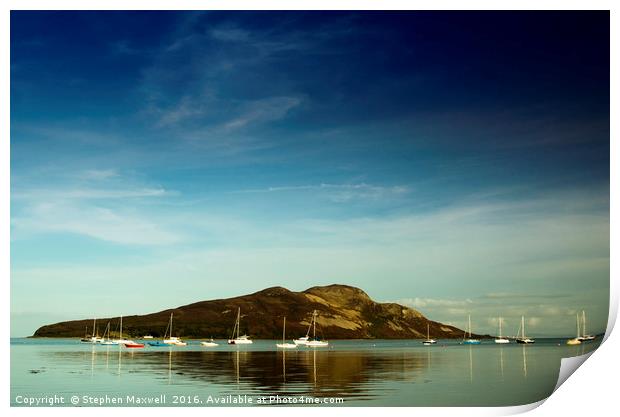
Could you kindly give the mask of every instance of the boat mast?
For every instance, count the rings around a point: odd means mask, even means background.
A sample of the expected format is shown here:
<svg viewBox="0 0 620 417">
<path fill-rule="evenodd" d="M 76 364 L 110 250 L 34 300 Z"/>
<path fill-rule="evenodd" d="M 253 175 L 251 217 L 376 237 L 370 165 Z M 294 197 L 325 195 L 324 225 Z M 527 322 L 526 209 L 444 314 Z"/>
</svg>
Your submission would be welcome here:
<svg viewBox="0 0 620 417">
<path fill-rule="evenodd" d="M 585 310 L 582 310 L 582 324 L 583 336 L 585 337 L 587 333 L 586 332 L 586 321 Z"/>
<path fill-rule="evenodd" d="M 237 339 L 239 338 L 240 332 L 240 306 L 238 309 L 237 325 Z"/>
<path fill-rule="evenodd" d="M 580 336 L 580 324 L 579 315 L 577 312 L 576 317 L 577 330 L 577 334 L 576 338 L 579 338 Z M 585 335 L 585 332 L 584 333 Z"/>
<path fill-rule="evenodd" d="M 430 330 L 429 323 L 427 323 L 427 340 L 431 339 L 430 338 Z"/>
<path fill-rule="evenodd" d="M 172 326 L 173 312 L 171 312 L 170 321 L 170 337 L 172 340 Z"/>
<path fill-rule="evenodd" d="M 309 333 L 312 327 L 313 322 L 314 318 L 314 314 L 316 310 L 314 310 L 313 313 L 312 317 L 311 322 L 309 325 L 306 335 L 306 339 L 307 338 L 309 337 Z"/>
<path fill-rule="evenodd" d="M 499 337 L 501 340 L 502 336 L 502 317 L 499 317 Z"/>
<path fill-rule="evenodd" d="M 120 333 L 119 335 L 119 339 L 123 340 L 122 339 L 122 322 L 123 316 L 120 316 L 120 320 L 119 333 Z"/>
<path fill-rule="evenodd" d="M 96 322 L 96 318 L 94 318 L 93 325 L 92 333 L 92 337 L 95 337 Z"/>
<path fill-rule="evenodd" d="M 472 337 L 471 332 L 471 315 L 468 315 L 468 335 L 470 339 Z"/>
<path fill-rule="evenodd" d="M 286 322 L 286 318 L 284 315 L 283 331 L 283 338 L 282 340 L 284 345 L 285 337 L 285 330 Z"/>
<path fill-rule="evenodd" d="M 522 331 L 522 338 L 525 339 L 526 339 L 525 332 L 525 325 L 524 316 L 522 316 L 522 325 L 521 323 Z"/>
<path fill-rule="evenodd" d="M 313 339 L 316 340 L 316 310 L 314 310 L 313 315 Z"/>
</svg>

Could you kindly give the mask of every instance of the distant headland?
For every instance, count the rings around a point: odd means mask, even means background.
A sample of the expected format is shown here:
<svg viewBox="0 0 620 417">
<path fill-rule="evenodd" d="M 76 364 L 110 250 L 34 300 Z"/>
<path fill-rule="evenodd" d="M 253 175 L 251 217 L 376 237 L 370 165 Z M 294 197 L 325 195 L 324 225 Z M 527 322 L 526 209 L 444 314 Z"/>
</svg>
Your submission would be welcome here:
<svg viewBox="0 0 620 417">
<path fill-rule="evenodd" d="M 464 331 L 452 326 L 429 320 L 417 310 L 394 303 L 376 303 L 361 289 L 344 285 L 335 285 L 313 287 L 301 292 L 294 292 L 282 287 L 273 287 L 251 294 L 232 298 L 203 301 L 150 314 L 123 317 L 123 333 L 133 337 L 148 335 L 163 337 L 171 313 L 175 313 L 175 335 L 187 338 L 228 338 L 235 321 L 238 307 L 242 311 L 241 330 L 256 339 L 276 339 L 282 336 L 282 317 L 287 316 L 287 334 L 294 338 L 305 334 L 314 310 L 318 311 L 317 323 L 324 338 L 333 339 L 405 339 L 426 337 L 428 327 L 432 338 L 463 338 Z M 33 337 L 83 337 L 87 328 L 91 333 L 93 318 L 44 325 L 35 331 Z M 97 318 L 99 333 L 109 321 L 113 330 L 119 321 L 119 317 Z"/>
</svg>

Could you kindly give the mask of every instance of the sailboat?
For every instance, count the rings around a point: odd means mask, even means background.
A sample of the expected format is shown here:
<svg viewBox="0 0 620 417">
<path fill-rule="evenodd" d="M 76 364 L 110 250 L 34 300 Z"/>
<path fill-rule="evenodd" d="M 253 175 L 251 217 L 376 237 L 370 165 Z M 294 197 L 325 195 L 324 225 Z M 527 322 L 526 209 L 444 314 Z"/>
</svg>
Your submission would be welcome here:
<svg viewBox="0 0 620 417">
<path fill-rule="evenodd" d="M 208 339 L 210 340 L 205 341 L 201 341 L 200 343 L 202 346 L 209 347 L 213 347 L 218 346 L 218 343 L 215 342 L 213 338 Z"/>
<path fill-rule="evenodd" d="M 110 339 L 110 322 L 108 322 L 100 343 L 103 345 L 116 345 L 117 343 Z M 106 337 L 107 334 L 107 339 Z"/>
<path fill-rule="evenodd" d="M 535 340 L 528 338 L 525 333 L 525 323 L 524 316 L 522 316 L 521 325 L 519 331 L 517 335 L 516 342 L 522 344 L 531 344 L 535 343 Z M 520 333 L 520 338 L 519 336 Z"/>
<path fill-rule="evenodd" d="M 501 317 L 498 318 L 499 324 L 499 332 L 498 337 L 493 341 L 498 344 L 506 344 L 510 343 L 509 339 L 505 337 L 502 336 L 502 326 L 503 318 Z"/>
<path fill-rule="evenodd" d="M 83 343 L 91 343 L 91 340 L 89 336 L 88 335 L 88 326 L 86 326 L 85 329 L 85 334 L 84 338 L 80 339 L 80 342 Z"/>
<path fill-rule="evenodd" d="M 98 333 L 96 329 L 96 318 L 94 318 L 93 321 L 93 331 L 90 337 L 85 336 L 85 338 L 80 340 L 84 343 L 99 343 L 103 340 L 98 336 Z"/>
<path fill-rule="evenodd" d="M 313 328 L 313 335 L 312 339 L 309 339 L 305 345 L 305 346 L 312 347 L 326 347 L 330 344 L 326 341 L 320 340 L 316 338 L 316 318 L 318 314 L 317 314 L 316 310 L 314 310 L 313 315 L 313 322 L 312 320 Z"/>
<path fill-rule="evenodd" d="M 595 336 L 586 334 L 586 319 L 585 310 L 582 310 L 582 335 L 577 338 L 581 341 L 590 341 L 595 339 Z"/>
<path fill-rule="evenodd" d="M 283 322 L 283 330 L 282 343 L 278 343 L 276 344 L 277 348 L 281 348 L 286 349 L 295 348 L 298 346 L 294 343 L 286 343 L 285 341 L 286 317 L 284 317 Z"/>
<path fill-rule="evenodd" d="M 182 341 L 180 338 L 172 336 L 173 332 L 172 329 L 173 313 L 171 312 L 168 328 L 169 330 L 169 334 L 167 339 L 165 333 L 163 343 L 167 345 L 182 346 L 186 346 L 187 344 L 188 343 Z"/>
<path fill-rule="evenodd" d="M 435 340 L 430 338 L 430 327 L 428 322 L 427 324 L 427 338 L 422 343 L 427 346 L 438 343 Z"/>
<path fill-rule="evenodd" d="M 123 332 L 122 334 L 123 326 L 123 316 L 120 316 L 119 321 L 119 338 L 117 339 L 112 340 L 113 345 L 114 344 L 124 344 L 122 345 L 136 343 L 132 340 L 126 339 L 123 338 Z"/>
<path fill-rule="evenodd" d="M 249 338 L 249 336 L 245 335 L 240 335 L 240 308 L 238 308 L 238 313 L 236 322 L 232 332 L 231 339 L 228 340 L 228 344 L 233 344 L 237 345 L 242 344 L 252 344 L 253 342 Z M 234 336 L 236 331 L 236 337 Z"/>
<path fill-rule="evenodd" d="M 293 341 L 295 345 L 299 345 L 306 346 L 310 338 L 309 335 L 312 327 L 314 316 L 314 312 L 313 314 L 313 318 L 310 323 L 308 327 L 308 329 L 306 335 L 294 340 Z"/>
<path fill-rule="evenodd" d="M 566 344 L 569 345 L 579 345 L 583 342 L 582 341 L 580 333 L 580 320 L 578 312 L 576 315 L 577 333 L 576 337 L 572 339 L 567 340 Z"/>
<path fill-rule="evenodd" d="M 472 345 L 475 344 L 479 344 L 482 342 L 478 339 L 476 339 L 472 338 L 471 327 L 472 329 L 471 322 L 471 317 L 472 316 L 468 315 L 468 327 L 466 331 L 467 338 L 465 338 L 465 334 L 462 344 L 468 344 Z"/>
</svg>

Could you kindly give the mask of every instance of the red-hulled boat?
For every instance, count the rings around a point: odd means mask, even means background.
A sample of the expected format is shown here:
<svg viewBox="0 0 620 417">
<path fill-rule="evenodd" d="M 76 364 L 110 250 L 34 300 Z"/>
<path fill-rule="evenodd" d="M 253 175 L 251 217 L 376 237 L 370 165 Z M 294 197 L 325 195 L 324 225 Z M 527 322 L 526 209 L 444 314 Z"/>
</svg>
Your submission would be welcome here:
<svg viewBox="0 0 620 417">
<path fill-rule="evenodd" d="M 144 344 L 133 342 L 129 342 L 131 343 L 124 343 L 124 346 L 127 348 L 144 348 L 145 346 Z"/>
</svg>

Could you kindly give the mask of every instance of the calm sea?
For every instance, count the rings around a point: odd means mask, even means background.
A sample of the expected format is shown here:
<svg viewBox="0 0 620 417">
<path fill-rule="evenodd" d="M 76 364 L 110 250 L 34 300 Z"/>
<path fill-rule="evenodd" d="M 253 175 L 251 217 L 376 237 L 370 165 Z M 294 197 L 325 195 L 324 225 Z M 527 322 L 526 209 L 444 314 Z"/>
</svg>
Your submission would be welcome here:
<svg viewBox="0 0 620 417">
<path fill-rule="evenodd" d="M 415 340 L 333 340 L 328 348 L 300 348 L 284 352 L 275 350 L 275 341 L 258 340 L 247 346 L 228 346 L 224 340 L 215 348 L 203 347 L 191 340 L 187 347 L 149 347 L 135 352 L 116 346 L 96 346 L 80 343 L 75 339 L 37 339 L 15 338 L 11 340 L 11 405 L 20 406 L 29 401 L 48 407 L 51 400 L 70 406 L 72 398 L 77 405 L 137 406 L 197 406 L 285 404 L 305 405 L 319 400 L 334 406 L 499 406 L 527 404 L 550 396 L 557 381 L 561 358 L 584 354 L 598 347 L 598 341 L 576 346 L 565 346 L 565 339 L 537 339 L 535 345 L 495 345 L 492 340 L 477 346 L 460 345 L 458 341 L 438 341 L 437 345 L 428 347 Z"/>
</svg>

